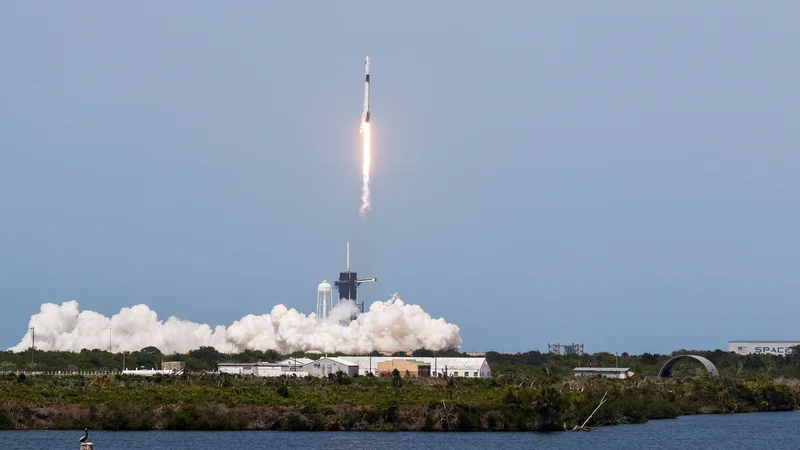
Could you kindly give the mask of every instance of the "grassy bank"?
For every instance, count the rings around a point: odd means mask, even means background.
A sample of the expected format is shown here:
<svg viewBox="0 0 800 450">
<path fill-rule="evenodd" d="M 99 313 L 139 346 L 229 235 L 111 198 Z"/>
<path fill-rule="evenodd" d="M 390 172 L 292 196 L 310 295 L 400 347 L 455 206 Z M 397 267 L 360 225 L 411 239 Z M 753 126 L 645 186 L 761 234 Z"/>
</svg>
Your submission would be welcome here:
<svg viewBox="0 0 800 450">
<path fill-rule="evenodd" d="M 752 381 L 708 378 L 672 381 L 589 379 L 556 379 L 543 376 L 514 383 L 500 379 L 401 379 L 365 377 L 301 378 L 256 378 L 227 375 L 203 374 L 196 375 L 143 377 L 119 376 L 103 378 L 28 376 L 7 375 L 0 379 L 0 429 L 71 429 L 146 430 L 157 429 L 180 430 L 443 430 L 460 431 L 483 430 L 562 430 L 583 423 L 607 391 L 610 400 L 593 416 L 589 426 L 644 422 L 651 419 L 672 418 L 685 414 L 793 410 L 800 399 L 800 388 L 793 383 L 777 381 Z"/>
</svg>

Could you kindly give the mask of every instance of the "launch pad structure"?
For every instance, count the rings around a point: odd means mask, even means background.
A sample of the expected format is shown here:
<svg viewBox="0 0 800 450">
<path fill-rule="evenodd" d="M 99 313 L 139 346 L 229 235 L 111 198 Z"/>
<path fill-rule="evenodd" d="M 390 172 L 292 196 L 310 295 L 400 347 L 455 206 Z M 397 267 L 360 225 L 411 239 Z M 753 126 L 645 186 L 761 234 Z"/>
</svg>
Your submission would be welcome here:
<svg viewBox="0 0 800 450">
<path fill-rule="evenodd" d="M 339 273 L 339 277 L 334 283 L 339 293 L 339 303 L 345 300 L 349 300 L 354 302 L 362 314 L 364 311 L 364 303 L 358 301 L 357 294 L 359 284 L 366 283 L 376 282 L 377 278 L 374 277 L 370 278 L 359 279 L 357 273 L 350 270 L 350 242 L 347 243 L 346 267 L 345 271 Z M 351 316 L 351 320 L 355 319 Z"/>
<path fill-rule="evenodd" d="M 548 354 L 555 354 L 559 355 L 562 354 L 562 349 L 564 350 L 563 355 L 582 355 L 584 352 L 584 344 L 580 343 L 564 344 L 557 343 L 553 344 L 548 343 Z"/>
</svg>

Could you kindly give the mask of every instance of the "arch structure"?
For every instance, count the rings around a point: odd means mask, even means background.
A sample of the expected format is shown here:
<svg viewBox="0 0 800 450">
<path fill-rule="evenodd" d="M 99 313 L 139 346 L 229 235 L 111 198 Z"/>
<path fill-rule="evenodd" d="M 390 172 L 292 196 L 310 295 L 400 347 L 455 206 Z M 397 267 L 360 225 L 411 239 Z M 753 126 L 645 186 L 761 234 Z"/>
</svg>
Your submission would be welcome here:
<svg viewBox="0 0 800 450">
<path fill-rule="evenodd" d="M 698 361 L 703 365 L 711 376 L 719 376 L 718 370 L 712 362 L 706 358 L 696 355 L 679 355 L 668 360 L 662 367 L 659 373 L 659 377 L 663 378 L 667 378 L 671 376 L 672 367 L 681 359 L 688 358 Z"/>
</svg>

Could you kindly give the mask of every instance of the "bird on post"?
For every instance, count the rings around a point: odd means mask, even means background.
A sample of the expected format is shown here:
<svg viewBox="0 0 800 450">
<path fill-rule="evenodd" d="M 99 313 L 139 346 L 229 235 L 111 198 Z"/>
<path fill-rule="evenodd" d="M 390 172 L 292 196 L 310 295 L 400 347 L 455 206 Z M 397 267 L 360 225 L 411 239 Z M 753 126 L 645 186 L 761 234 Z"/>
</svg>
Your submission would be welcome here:
<svg viewBox="0 0 800 450">
<path fill-rule="evenodd" d="M 80 438 L 79 441 L 81 443 L 85 442 L 88 438 L 88 428 L 85 428 L 85 435 Z"/>
</svg>

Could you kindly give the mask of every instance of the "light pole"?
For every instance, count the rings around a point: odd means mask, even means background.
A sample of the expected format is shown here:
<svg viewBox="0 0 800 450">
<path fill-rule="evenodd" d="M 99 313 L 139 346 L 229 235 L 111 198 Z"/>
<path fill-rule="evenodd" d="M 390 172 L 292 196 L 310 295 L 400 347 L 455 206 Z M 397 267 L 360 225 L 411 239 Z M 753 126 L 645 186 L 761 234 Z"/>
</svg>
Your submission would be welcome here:
<svg viewBox="0 0 800 450">
<path fill-rule="evenodd" d="M 615 352 L 615 368 L 619 367 L 618 366 L 618 352 Z"/>
</svg>

